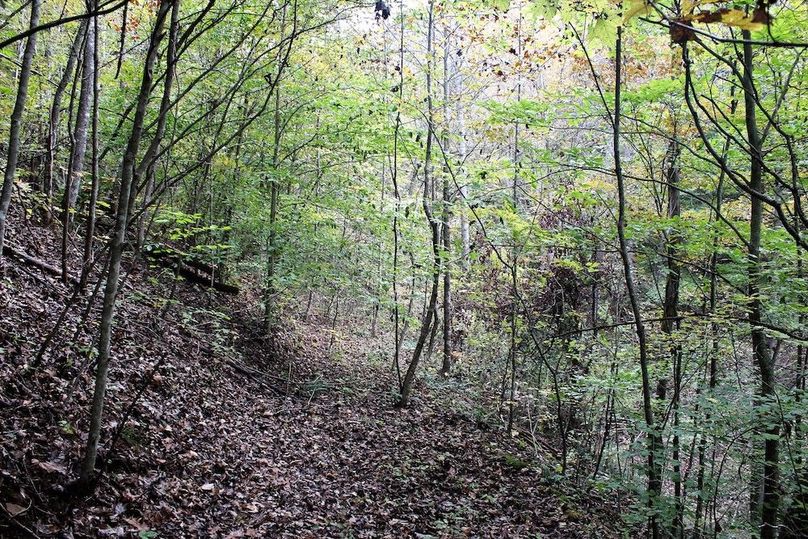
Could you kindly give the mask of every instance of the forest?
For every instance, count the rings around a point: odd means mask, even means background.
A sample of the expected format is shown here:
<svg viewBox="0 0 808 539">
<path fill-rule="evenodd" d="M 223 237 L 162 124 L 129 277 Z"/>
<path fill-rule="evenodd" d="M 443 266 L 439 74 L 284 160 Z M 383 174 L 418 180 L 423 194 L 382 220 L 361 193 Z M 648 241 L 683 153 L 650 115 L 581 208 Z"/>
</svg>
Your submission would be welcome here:
<svg viewBox="0 0 808 539">
<path fill-rule="evenodd" d="M 198 537 L 629 538 L 801 538 L 808 530 L 808 2 L 790 0 L 0 0 L 0 523 L 0 537 Z"/>
</svg>

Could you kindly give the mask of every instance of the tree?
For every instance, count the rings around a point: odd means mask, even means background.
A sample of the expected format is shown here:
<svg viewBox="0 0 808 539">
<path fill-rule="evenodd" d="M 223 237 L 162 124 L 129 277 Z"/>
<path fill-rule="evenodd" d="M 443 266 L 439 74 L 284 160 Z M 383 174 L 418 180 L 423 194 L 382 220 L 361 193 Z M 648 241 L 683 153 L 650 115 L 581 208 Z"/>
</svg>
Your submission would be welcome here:
<svg viewBox="0 0 808 539">
<path fill-rule="evenodd" d="M 433 141 L 435 136 L 434 127 L 434 111 L 432 89 L 432 82 L 434 62 L 434 1 L 430 0 L 428 8 L 427 29 L 427 44 L 425 78 L 427 107 L 426 116 L 427 129 L 423 170 L 423 178 L 422 209 L 430 227 L 433 255 L 431 269 L 431 289 L 425 308 L 419 336 L 409 365 L 400 386 L 398 407 L 406 407 L 409 403 L 410 395 L 417 370 L 422 354 L 437 314 L 437 302 L 440 279 L 441 251 L 441 243 L 440 224 L 432 209 L 432 203 L 435 186 L 432 171 L 432 163 Z"/>
<path fill-rule="evenodd" d="M 133 122 L 122 163 L 116 210 L 114 234 L 110 245 L 109 264 L 104 290 L 94 391 L 90 415 L 90 423 L 84 457 L 81 469 L 81 482 L 88 484 L 93 481 L 100 438 L 111 351 L 112 328 L 119 283 L 121 263 L 129 219 L 130 198 L 135 174 L 136 161 L 142 137 L 147 108 L 154 78 L 154 70 L 160 45 L 165 35 L 163 30 L 169 11 L 179 10 L 179 0 L 160 3 L 149 39 L 149 47 L 146 54 Z M 164 76 L 172 77 L 170 72 Z"/>
<path fill-rule="evenodd" d="M 638 298 L 625 230 L 626 226 L 626 202 L 624 180 L 621 159 L 621 131 L 622 49 L 622 27 L 618 27 L 615 48 L 615 79 L 613 125 L 613 146 L 615 175 L 617 179 L 618 207 L 617 232 L 626 288 L 628 294 L 638 342 L 639 358 L 642 380 L 642 399 L 645 424 L 647 431 L 647 465 L 646 472 L 648 484 L 648 505 L 651 512 L 649 516 L 651 535 L 656 539 L 661 534 L 658 516 L 656 512 L 661 490 L 660 467 L 658 461 L 658 453 L 662 447 L 661 437 L 655 426 L 651 398 L 651 391 L 648 366 L 647 336 Z"/>
<path fill-rule="evenodd" d="M 35 53 L 37 36 L 36 32 L 31 32 L 26 41 L 19 72 L 17 89 L 14 107 L 10 121 L 10 127 L 7 151 L 6 165 L 2 189 L 0 193 L 0 263 L 3 256 L 7 216 L 12 194 L 21 144 L 20 133 L 22 126 L 22 118 L 26 105 L 33 59 Z M 39 24 L 41 0 L 31 0 L 31 4 L 29 28 L 32 30 L 37 28 Z"/>
<path fill-rule="evenodd" d="M 95 19 L 88 19 L 84 39 L 80 91 L 72 142 L 72 149 L 69 162 L 69 168 L 65 184 L 62 207 L 62 274 L 63 280 L 67 280 L 68 270 L 68 239 L 72 222 L 72 212 L 76 205 L 80 191 L 88 138 L 88 130 L 94 97 L 95 77 L 95 46 L 96 42 L 95 31 Z"/>
</svg>

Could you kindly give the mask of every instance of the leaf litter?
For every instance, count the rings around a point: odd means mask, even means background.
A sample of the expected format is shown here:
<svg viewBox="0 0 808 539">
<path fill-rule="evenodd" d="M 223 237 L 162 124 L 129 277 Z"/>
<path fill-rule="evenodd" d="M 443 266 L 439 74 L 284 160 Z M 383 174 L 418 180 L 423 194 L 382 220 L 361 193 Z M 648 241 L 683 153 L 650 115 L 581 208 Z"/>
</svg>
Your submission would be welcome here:
<svg viewBox="0 0 808 539">
<path fill-rule="evenodd" d="M 94 494 L 78 498 L 65 496 L 62 487 L 76 476 L 82 452 L 91 392 L 95 310 L 82 325 L 80 307 L 72 310 L 41 367 L 28 378 L 20 374 L 48 334 L 71 290 L 56 279 L 11 262 L 0 280 L 0 348 L 2 352 L 0 408 L 0 537 L 9 537 L 379 537 L 618 537 L 621 522 L 615 502 L 567 486 L 546 471 L 551 466 L 496 428 L 484 428 L 469 410 L 458 404 L 458 391 L 445 384 L 419 383 L 412 406 L 402 411 L 392 408 L 395 383 L 389 367 L 369 358 L 379 350 L 366 336 L 341 334 L 333 348 L 327 320 L 291 321 L 267 339 L 262 334 L 258 313 L 243 306 L 258 303 L 258 297 L 224 298 L 132 262 L 119 306 L 101 460 L 105 472 Z M 58 260 L 51 243 L 33 233 L 13 239 L 41 257 Z M 512 466 L 514 458 L 531 465 Z"/>
</svg>

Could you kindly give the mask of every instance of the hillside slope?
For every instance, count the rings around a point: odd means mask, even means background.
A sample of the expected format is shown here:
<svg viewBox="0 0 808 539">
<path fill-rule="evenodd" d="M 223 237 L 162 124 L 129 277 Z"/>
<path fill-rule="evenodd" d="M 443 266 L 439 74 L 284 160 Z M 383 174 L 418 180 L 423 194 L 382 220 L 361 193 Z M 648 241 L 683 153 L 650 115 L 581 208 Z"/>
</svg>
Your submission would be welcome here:
<svg viewBox="0 0 808 539">
<path fill-rule="evenodd" d="M 488 537 L 617 537 L 619 520 L 608 503 L 557 484 L 524 447 L 475 417 L 456 382 L 422 384 L 411 408 L 399 412 L 391 406 L 393 381 L 384 367 L 368 356 L 373 348 L 366 336 L 342 334 L 332 347 L 325 323 L 290 321 L 269 343 L 258 330 L 249 294 L 227 299 L 131 261 L 119 310 L 102 453 L 103 478 L 94 494 L 81 496 L 63 490 L 74 476 L 83 447 L 92 383 L 90 368 L 95 314 L 78 330 L 85 297 L 70 311 L 39 368 L 26 375 L 21 369 L 31 361 L 72 293 L 61 281 L 18 259 L 8 257 L 0 289 L 1 366 L 0 433 L 0 537 Z M 47 229 L 12 232 L 11 243 L 32 256 L 56 264 L 55 239 Z"/>
</svg>

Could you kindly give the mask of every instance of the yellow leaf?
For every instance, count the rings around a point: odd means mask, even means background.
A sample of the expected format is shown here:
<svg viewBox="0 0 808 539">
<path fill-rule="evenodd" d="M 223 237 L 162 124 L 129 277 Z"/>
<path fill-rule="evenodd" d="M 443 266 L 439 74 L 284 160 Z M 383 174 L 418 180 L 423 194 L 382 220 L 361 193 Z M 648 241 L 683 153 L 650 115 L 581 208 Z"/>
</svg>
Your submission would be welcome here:
<svg viewBox="0 0 808 539">
<path fill-rule="evenodd" d="M 625 13 L 623 19 L 624 23 L 628 21 L 632 18 L 640 14 L 647 14 L 650 10 L 650 4 L 645 0 L 634 0 L 630 5 L 628 9 Z"/>
<path fill-rule="evenodd" d="M 757 30 L 766 26 L 759 22 L 755 22 L 752 17 L 743 11 L 736 9 L 731 9 L 721 14 L 721 22 L 729 26 L 737 27 L 746 30 Z"/>
<path fill-rule="evenodd" d="M 692 14 L 694 9 L 695 9 L 697 2 L 696 0 L 696 2 L 689 0 L 683 0 L 681 8 L 682 9 L 682 13 L 686 15 Z"/>
</svg>

